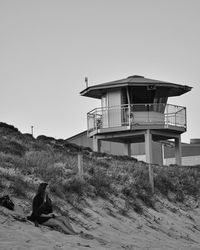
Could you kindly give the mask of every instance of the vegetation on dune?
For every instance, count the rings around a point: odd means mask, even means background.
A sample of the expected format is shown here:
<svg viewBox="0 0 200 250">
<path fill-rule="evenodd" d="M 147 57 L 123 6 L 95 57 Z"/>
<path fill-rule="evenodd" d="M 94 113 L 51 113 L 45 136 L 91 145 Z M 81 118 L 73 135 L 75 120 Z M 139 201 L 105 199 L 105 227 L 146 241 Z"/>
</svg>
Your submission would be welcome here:
<svg viewBox="0 0 200 250">
<path fill-rule="evenodd" d="M 29 193 L 36 191 L 37 183 L 42 180 L 50 183 L 50 188 L 51 194 L 61 200 L 65 200 L 73 205 L 77 204 L 77 200 L 83 199 L 89 196 L 92 198 L 100 197 L 112 201 L 112 196 L 122 198 L 126 201 L 125 206 L 120 213 L 125 214 L 129 209 L 133 209 L 138 213 L 142 213 L 142 209 L 144 205 L 153 208 L 155 207 L 155 195 L 162 195 L 171 199 L 168 194 L 173 193 L 173 202 L 183 202 L 188 195 L 197 199 L 199 195 L 200 185 L 200 169 L 198 166 L 194 167 L 164 166 L 165 167 L 153 166 L 155 187 L 155 194 L 151 193 L 148 177 L 148 166 L 143 162 L 138 162 L 136 159 L 125 156 L 115 156 L 93 152 L 91 149 L 77 146 L 61 139 L 57 140 L 51 137 L 39 136 L 36 140 L 30 134 L 22 134 L 17 129 L 10 125 L 4 123 L 0 123 L 0 171 L 1 175 L 0 184 L 0 192 L 7 190 L 17 196 L 22 197 L 30 198 Z M 77 175 L 78 167 L 77 153 L 83 153 L 83 163 L 84 175 L 82 179 Z"/>
<path fill-rule="evenodd" d="M 200 167 L 198 166 L 191 167 L 183 166 L 182 167 L 178 166 L 169 166 L 167 167 L 157 167 L 155 173 L 155 186 L 157 190 L 158 191 L 164 195 L 168 195 L 169 191 L 173 192 L 176 196 L 175 198 L 178 202 L 179 201 L 183 202 L 186 195 L 190 195 L 196 198 L 198 198 L 198 197 L 200 193 Z"/>
</svg>

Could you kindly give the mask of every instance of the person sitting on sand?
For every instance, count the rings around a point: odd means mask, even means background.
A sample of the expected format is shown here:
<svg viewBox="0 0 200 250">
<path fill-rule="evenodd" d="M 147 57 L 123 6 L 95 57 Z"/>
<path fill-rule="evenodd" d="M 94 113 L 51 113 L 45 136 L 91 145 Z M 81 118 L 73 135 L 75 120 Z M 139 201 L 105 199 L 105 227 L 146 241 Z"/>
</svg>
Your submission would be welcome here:
<svg viewBox="0 0 200 250">
<path fill-rule="evenodd" d="M 41 183 L 39 186 L 37 193 L 34 198 L 33 201 L 32 208 L 32 212 L 31 216 L 27 217 L 31 221 L 35 222 L 35 225 L 41 224 L 46 226 L 60 228 L 64 233 L 72 235 L 76 235 L 77 234 L 72 227 L 69 221 L 66 217 L 62 216 L 58 216 L 53 213 L 52 204 L 51 200 L 48 196 L 46 189 L 48 185 L 47 183 Z"/>
</svg>

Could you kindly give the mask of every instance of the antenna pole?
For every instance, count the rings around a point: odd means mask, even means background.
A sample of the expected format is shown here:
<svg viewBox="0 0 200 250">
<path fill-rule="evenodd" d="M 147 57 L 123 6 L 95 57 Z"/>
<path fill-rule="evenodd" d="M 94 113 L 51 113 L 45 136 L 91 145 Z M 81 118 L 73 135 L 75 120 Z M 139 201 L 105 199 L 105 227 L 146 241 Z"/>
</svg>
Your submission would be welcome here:
<svg viewBox="0 0 200 250">
<path fill-rule="evenodd" d="M 86 88 L 88 88 L 88 77 L 85 77 Z"/>
<path fill-rule="evenodd" d="M 31 133 L 33 137 L 33 127 L 35 126 L 31 126 Z"/>
</svg>

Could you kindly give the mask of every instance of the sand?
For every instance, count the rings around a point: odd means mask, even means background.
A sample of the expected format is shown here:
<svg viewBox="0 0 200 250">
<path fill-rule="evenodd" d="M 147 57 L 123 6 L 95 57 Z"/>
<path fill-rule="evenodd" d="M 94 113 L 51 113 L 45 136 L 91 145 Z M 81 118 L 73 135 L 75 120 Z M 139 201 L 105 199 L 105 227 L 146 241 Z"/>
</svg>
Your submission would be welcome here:
<svg viewBox="0 0 200 250">
<path fill-rule="evenodd" d="M 83 238 L 80 236 L 73 236 L 67 235 L 44 226 L 35 227 L 33 223 L 25 220 L 25 215 L 23 209 L 23 200 L 15 199 L 16 207 L 16 211 L 13 212 L 0 206 L 0 250 L 26 250 L 30 249 L 39 250 L 46 250 L 91 249 L 95 249 L 99 250 L 104 249 L 161 249 L 165 250 L 170 249 L 200 249 L 200 210 L 198 206 L 191 208 L 183 205 L 181 209 L 179 204 L 172 204 L 167 200 L 161 199 L 157 203 L 156 207 L 157 211 L 149 208 L 144 208 L 144 213 L 140 215 L 131 210 L 125 213 L 120 213 L 119 207 L 123 204 L 123 200 L 119 199 L 115 199 L 112 203 L 103 199 L 87 200 L 87 207 L 86 205 L 81 213 L 73 210 L 69 211 L 70 218 L 73 220 L 72 225 L 77 232 L 81 230 L 94 237 Z"/>
</svg>

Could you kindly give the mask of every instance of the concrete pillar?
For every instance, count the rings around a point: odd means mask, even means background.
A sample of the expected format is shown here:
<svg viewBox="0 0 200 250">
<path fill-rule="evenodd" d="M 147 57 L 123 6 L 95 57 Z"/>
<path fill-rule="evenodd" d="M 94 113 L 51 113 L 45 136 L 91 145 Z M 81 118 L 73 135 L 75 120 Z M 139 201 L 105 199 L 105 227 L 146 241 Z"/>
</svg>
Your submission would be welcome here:
<svg viewBox="0 0 200 250">
<path fill-rule="evenodd" d="M 151 164 L 153 163 L 152 160 L 153 156 L 152 151 L 152 135 L 149 129 L 145 131 L 145 150 L 146 158 L 146 162 Z"/>
<path fill-rule="evenodd" d="M 93 136 L 93 151 L 100 152 L 101 152 L 101 144 L 100 139 L 99 139 L 95 136 Z"/>
<path fill-rule="evenodd" d="M 131 143 L 124 143 L 124 155 L 132 156 L 131 155 Z"/>
<path fill-rule="evenodd" d="M 178 138 L 175 138 L 175 156 L 176 164 L 178 165 L 182 165 L 182 161 L 181 156 L 182 158 L 181 147 L 181 135 L 179 135 Z"/>
</svg>

